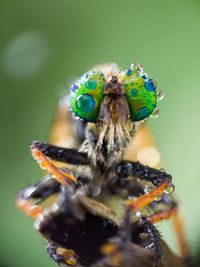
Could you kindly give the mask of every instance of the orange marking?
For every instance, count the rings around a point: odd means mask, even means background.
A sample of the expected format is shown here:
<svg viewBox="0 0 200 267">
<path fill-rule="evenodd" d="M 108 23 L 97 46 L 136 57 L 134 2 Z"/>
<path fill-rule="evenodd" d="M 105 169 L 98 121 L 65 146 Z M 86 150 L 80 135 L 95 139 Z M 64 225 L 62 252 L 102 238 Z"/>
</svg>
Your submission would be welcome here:
<svg viewBox="0 0 200 267">
<path fill-rule="evenodd" d="M 169 219 L 169 218 L 177 213 L 178 208 L 176 207 L 173 208 L 169 210 L 162 211 L 147 217 L 152 224 L 156 223 L 165 219 Z"/>
<path fill-rule="evenodd" d="M 120 266 L 122 257 L 122 254 L 119 248 L 114 244 L 110 243 L 107 243 L 101 246 L 101 252 L 105 255 L 106 255 L 110 256 L 111 260 L 113 266 Z"/>
<path fill-rule="evenodd" d="M 143 195 L 140 197 L 136 199 L 132 200 L 127 200 L 125 204 L 130 207 L 130 211 L 133 212 L 134 212 L 143 207 L 147 205 L 153 201 L 158 195 L 162 194 L 169 184 L 169 181 L 158 186 L 152 191 Z"/>
<path fill-rule="evenodd" d="M 71 266 L 75 266 L 77 264 L 77 260 L 76 255 L 74 251 L 74 250 L 71 249 L 57 248 L 56 252 L 57 254 L 67 258 L 67 259 L 64 260 L 67 264 Z"/>
<path fill-rule="evenodd" d="M 119 251 L 115 253 L 114 254 L 112 258 L 112 265 L 115 266 L 120 266 L 122 258 L 122 253 L 121 255 L 120 251 Z"/>
<path fill-rule="evenodd" d="M 113 253 L 116 249 L 116 245 L 111 243 L 107 243 L 103 245 L 102 244 L 101 251 L 104 255 L 108 255 Z"/>
<path fill-rule="evenodd" d="M 16 204 L 17 204 L 18 207 L 24 211 L 27 215 L 32 217 L 36 219 L 39 215 L 43 213 L 43 210 L 41 206 L 37 205 L 33 205 L 30 201 L 22 199 L 18 199 Z"/>
<path fill-rule="evenodd" d="M 65 186 L 69 184 L 72 180 L 75 184 L 76 183 L 76 179 L 72 176 L 70 174 L 64 173 L 59 169 L 48 159 L 47 158 L 40 150 L 35 148 L 31 148 L 31 151 L 33 156 L 37 161 L 41 169 L 45 169 L 56 177 L 54 178 L 57 179 L 61 184 Z"/>
<path fill-rule="evenodd" d="M 189 249 L 184 229 L 184 225 L 183 221 L 180 217 L 178 213 L 173 217 L 173 223 L 177 237 L 179 249 L 180 253 L 183 258 L 187 258 L 189 255 Z"/>
</svg>

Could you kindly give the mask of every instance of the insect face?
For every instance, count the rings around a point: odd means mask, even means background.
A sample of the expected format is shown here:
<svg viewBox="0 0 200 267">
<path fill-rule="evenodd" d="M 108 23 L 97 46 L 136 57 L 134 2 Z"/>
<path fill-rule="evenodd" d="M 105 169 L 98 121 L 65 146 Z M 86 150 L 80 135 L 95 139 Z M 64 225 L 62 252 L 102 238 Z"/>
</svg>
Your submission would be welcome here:
<svg viewBox="0 0 200 267">
<path fill-rule="evenodd" d="M 147 74 L 143 74 L 143 69 L 141 65 L 136 63 L 132 65 L 130 69 L 123 71 L 117 68 L 114 72 L 111 65 L 110 67 L 110 71 L 105 72 L 101 65 L 97 70 L 89 71 L 74 84 L 71 89 L 71 96 L 70 100 L 71 108 L 74 114 L 88 123 L 86 133 L 86 141 L 87 147 L 83 147 L 83 151 L 88 152 L 88 150 L 94 164 L 97 160 L 109 162 L 106 160 L 114 157 L 116 162 L 121 159 L 121 155 L 128 142 L 129 142 L 140 122 L 157 112 L 157 103 L 160 92 L 156 90 L 157 85 L 155 81 L 147 78 Z M 110 159 L 110 163 L 106 165 L 109 166 L 114 162 Z"/>
<path fill-rule="evenodd" d="M 130 69 L 124 72 L 120 70 L 113 74 L 104 75 L 103 72 L 97 71 L 90 71 L 80 78 L 76 83 L 72 85 L 70 102 L 73 112 L 79 117 L 86 121 L 91 122 L 106 121 L 113 118 L 110 113 L 114 113 L 112 107 L 117 105 L 121 101 L 114 117 L 116 121 L 117 119 L 116 113 L 122 113 L 122 116 L 118 116 L 118 120 L 126 120 L 130 117 L 131 121 L 140 121 L 149 117 L 155 109 L 157 105 L 157 96 L 156 89 L 157 85 L 156 80 L 148 79 L 146 74 L 143 73 L 142 65 L 137 64 L 133 64 Z M 105 108 L 107 105 L 112 106 L 105 112 L 101 112 L 101 105 L 103 103 Z M 123 97 L 123 100 L 119 99 Z M 126 107 L 128 102 L 128 108 Z M 122 108 L 124 104 L 125 108 Z"/>
</svg>

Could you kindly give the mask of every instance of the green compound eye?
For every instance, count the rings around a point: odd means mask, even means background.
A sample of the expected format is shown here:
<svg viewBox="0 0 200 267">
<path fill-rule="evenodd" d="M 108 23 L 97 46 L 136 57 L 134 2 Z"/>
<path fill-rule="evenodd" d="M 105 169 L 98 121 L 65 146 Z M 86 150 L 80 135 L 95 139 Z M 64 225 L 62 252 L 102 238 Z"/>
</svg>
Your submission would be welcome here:
<svg viewBox="0 0 200 267">
<path fill-rule="evenodd" d="M 104 78 L 104 77 L 103 73 L 96 71 L 91 71 L 89 72 L 88 72 L 77 81 L 73 86 L 72 84 L 70 101 L 71 107 L 74 113 L 79 117 L 87 121 L 91 122 L 95 122 L 99 114 L 100 107 L 103 96 Z"/>
<path fill-rule="evenodd" d="M 126 95 L 130 110 L 132 120 L 135 121 L 139 121 L 144 119 L 150 116 L 153 112 L 156 107 L 157 103 L 156 91 L 155 90 L 157 86 L 156 81 L 149 79 L 144 75 L 140 74 L 137 70 L 133 70 L 129 69 L 125 72 L 125 74 L 124 78 L 125 84 Z"/>
</svg>

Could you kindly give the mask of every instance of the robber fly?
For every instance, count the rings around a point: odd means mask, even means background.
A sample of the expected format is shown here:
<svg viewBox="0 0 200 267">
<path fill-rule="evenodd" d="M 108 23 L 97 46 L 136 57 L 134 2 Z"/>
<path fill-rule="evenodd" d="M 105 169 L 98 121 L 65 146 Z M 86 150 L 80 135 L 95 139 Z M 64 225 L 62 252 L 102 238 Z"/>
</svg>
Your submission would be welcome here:
<svg viewBox="0 0 200 267">
<path fill-rule="evenodd" d="M 128 70 L 123 71 L 114 64 L 100 66 L 86 73 L 72 85 L 69 102 L 72 116 L 71 120 L 73 125 L 77 130 L 77 138 L 80 144 L 75 148 L 66 148 L 36 141 L 32 142 L 31 149 L 32 155 L 38 162 L 41 168 L 47 170 L 49 174 L 38 183 L 29 186 L 21 191 L 17 197 L 17 204 L 29 215 L 36 218 L 35 226 L 47 241 L 47 250 L 51 258 L 59 264 L 70 266 L 170 266 L 173 259 L 174 266 L 184 266 L 181 259 L 173 255 L 170 260 L 165 256 L 169 252 L 154 224 L 177 213 L 177 204 L 169 195 L 174 188 L 171 182 L 172 177 L 163 170 L 154 169 L 137 161 L 130 161 L 124 160 L 124 151 L 143 123 L 151 116 L 157 116 L 158 112 L 157 105 L 159 99 L 163 97 L 162 91 L 158 90 L 156 81 L 148 78 L 140 64 L 132 64 Z M 116 197 L 121 204 L 122 210 L 122 216 L 118 216 L 109 205 L 107 200 Z M 53 205 L 47 208 L 42 204 L 48 201 L 54 195 Z M 59 167 L 51 160 L 68 164 L 63 167 Z"/>
</svg>

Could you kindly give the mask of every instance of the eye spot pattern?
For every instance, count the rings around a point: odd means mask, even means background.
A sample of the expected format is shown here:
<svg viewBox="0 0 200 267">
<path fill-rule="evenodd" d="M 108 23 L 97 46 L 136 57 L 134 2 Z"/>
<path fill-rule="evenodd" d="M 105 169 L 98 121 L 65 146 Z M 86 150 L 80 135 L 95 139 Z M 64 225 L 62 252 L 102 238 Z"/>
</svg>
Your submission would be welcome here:
<svg viewBox="0 0 200 267">
<path fill-rule="evenodd" d="M 143 120 L 148 117 L 152 114 L 157 104 L 156 87 L 157 86 L 155 80 L 151 79 L 147 79 L 143 74 L 141 74 L 136 70 L 128 70 L 125 72 L 124 81 L 125 83 L 126 97 L 129 105 L 131 117 L 133 121 L 138 121 Z M 145 77 L 146 79 L 143 78 Z"/>
<path fill-rule="evenodd" d="M 85 120 L 86 121 L 95 122 L 98 117 L 99 111 L 100 111 L 100 107 L 103 96 L 104 80 L 104 74 L 98 71 L 89 71 L 78 80 L 76 82 L 71 88 L 70 103 L 71 108 L 73 112 L 76 116 Z"/>
<path fill-rule="evenodd" d="M 75 92 L 77 92 L 75 91 L 79 88 L 78 87 L 75 83 L 72 87 L 72 91 Z"/>
<path fill-rule="evenodd" d="M 140 111 L 143 116 L 148 116 L 149 115 L 149 111 L 148 107 L 142 107 Z"/>
<path fill-rule="evenodd" d="M 97 81 L 94 79 L 89 79 L 85 84 L 86 88 L 90 90 L 94 90 L 97 86 Z"/>
<path fill-rule="evenodd" d="M 95 101 L 93 97 L 87 94 L 83 95 L 81 95 L 77 98 L 76 102 L 77 108 L 83 112 L 90 112 L 94 109 L 95 105 Z"/>
<path fill-rule="evenodd" d="M 137 89 L 132 89 L 130 95 L 131 93 L 131 95 L 133 98 L 138 97 L 139 93 Z"/>
</svg>

